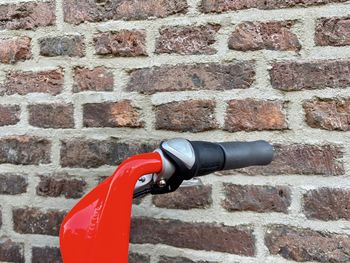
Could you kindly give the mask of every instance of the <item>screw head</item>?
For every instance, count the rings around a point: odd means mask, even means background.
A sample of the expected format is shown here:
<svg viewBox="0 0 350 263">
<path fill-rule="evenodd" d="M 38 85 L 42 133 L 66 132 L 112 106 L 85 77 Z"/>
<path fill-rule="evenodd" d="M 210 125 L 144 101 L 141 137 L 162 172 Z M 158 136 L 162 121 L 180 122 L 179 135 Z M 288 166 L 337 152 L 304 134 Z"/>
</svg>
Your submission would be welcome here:
<svg viewBox="0 0 350 263">
<path fill-rule="evenodd" d="M 163 179 L 162 179 L 157 183 L 158 185 L 158 186 L 162 188 L 166 186 L 166 181 Z"/>
</svg>

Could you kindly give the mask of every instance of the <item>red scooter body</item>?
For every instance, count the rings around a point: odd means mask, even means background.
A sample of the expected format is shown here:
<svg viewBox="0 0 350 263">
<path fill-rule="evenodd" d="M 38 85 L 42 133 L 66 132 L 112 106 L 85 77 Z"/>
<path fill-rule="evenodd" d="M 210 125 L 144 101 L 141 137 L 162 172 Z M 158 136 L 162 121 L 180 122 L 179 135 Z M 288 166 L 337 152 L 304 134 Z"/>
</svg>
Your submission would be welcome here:
<svg viewBox="0 0 350 263">
<path fill-rule="evenodd" d="M 145 174 L 159 173 L 162 169 L 162 160 L 159 153 L 148 153 L 131 157 L 120 165 L 114 174 L 103 182 L 81 200 L 68 214 L 65 218 L 61 226 L 60 233 L 60 244 L 62 257 L 64 263 L 128 263 L 128 253 L 131 211 L 134 187 L 138 179 Z"/>
</svg>

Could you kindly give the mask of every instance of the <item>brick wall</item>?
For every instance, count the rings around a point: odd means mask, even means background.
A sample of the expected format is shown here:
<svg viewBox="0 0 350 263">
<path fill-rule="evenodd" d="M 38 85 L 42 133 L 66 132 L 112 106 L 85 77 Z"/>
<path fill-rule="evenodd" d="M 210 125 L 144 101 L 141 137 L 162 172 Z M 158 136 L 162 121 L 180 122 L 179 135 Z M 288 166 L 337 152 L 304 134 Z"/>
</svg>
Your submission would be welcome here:
<svg viewBox="0 0 350 263">
<path fill-rule="evenodd" d="M 61 262 L 58 247 L 59 225 L 66 212 L 86 193 L 114 171 L 115 167 L 129 155 L 153 150 L 161 139 L 177 137 L 217 141 L 266 139 L 276 147 L 276 159 L 270 166 L 213 174 L 203 178 L 204 187 L 185 188 L 169 195 L 144 198 L 135 202 L 132 222 L 130 263 L 274 262 L 301 261 L 350 262 L 350 26 L 350 5 L 344 0 L 267 0 L 164 0 L 122 1 L 62 0 L 40 1 L 0 0 L 0 262 Z"/>
</svg>

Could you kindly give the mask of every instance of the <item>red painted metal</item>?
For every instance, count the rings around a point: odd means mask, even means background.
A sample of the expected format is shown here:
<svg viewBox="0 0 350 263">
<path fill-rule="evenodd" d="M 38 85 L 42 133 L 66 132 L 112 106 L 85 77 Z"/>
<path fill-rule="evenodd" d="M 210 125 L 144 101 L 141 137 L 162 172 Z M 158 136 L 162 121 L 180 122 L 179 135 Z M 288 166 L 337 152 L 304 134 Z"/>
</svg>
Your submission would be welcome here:
<svg viewBox="0 0 350 263">
<path fill-rule="evenodd" d="M 65 218 L 61 226 L 60 233 L 60 244 L 62 257 L 64 263 L 128 263 L 128 253 L 131 211 L 134 186 L 139 178 L 143 175 L 153 173 L 159 173 L 162 169 L 162 163 L 160 153 L 147 153 L 134 156 L 123 162 L 118 168 L 112 176 L 107 179 L 88 194 L 71 210 Z"/>
</svg>

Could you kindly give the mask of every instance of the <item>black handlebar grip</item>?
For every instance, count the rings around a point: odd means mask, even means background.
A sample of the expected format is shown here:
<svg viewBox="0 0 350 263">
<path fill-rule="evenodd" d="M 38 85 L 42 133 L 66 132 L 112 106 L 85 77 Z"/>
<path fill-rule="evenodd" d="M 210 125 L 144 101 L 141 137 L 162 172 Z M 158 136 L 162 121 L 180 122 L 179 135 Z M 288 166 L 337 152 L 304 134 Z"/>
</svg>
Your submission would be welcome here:
<svg viewBox="0 0 350 263">
<path fill-rule="evenodd" d="M 223 150 L 225 155 L 225 163 L 223 169 L 224 170 L 236 169 L 251 166 L 262 165 L 266 165 L 272 162 L 274 154 L 274 151 L 272 145 L 265 141 L 259 140 L 260 141 L 246 142 L 225 142 L 219 143 Z"/>
</svg>

